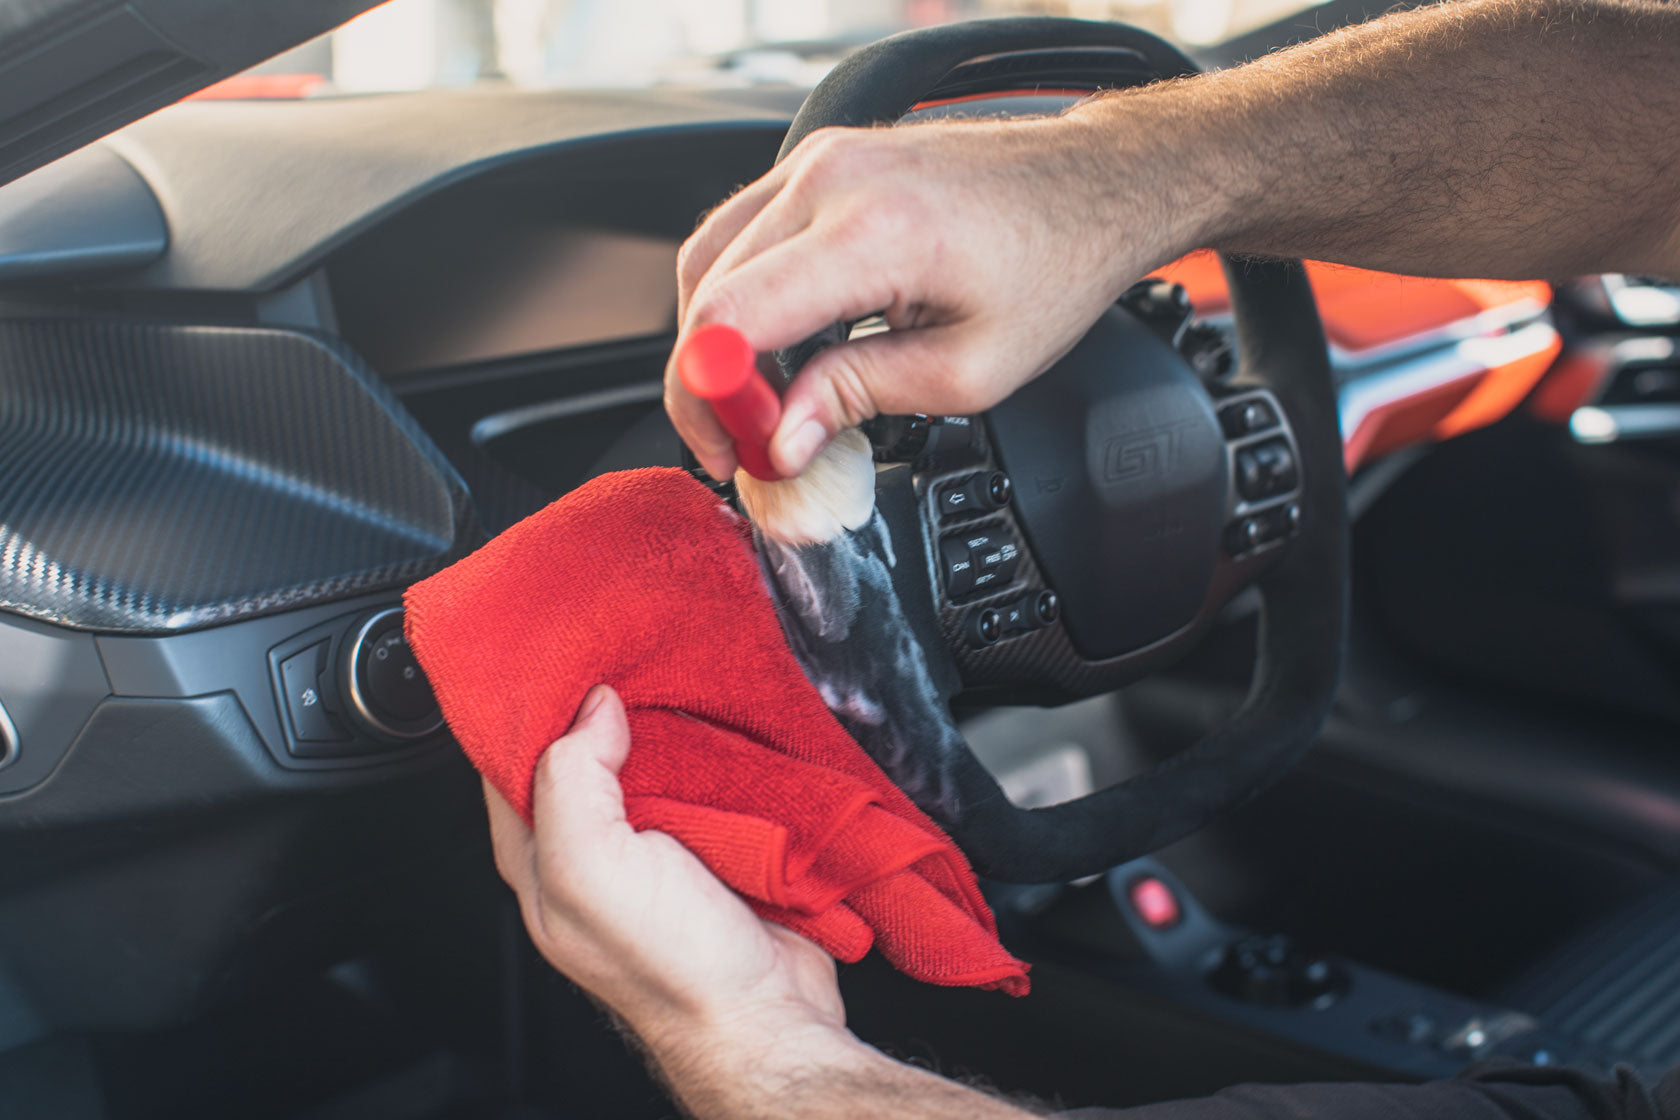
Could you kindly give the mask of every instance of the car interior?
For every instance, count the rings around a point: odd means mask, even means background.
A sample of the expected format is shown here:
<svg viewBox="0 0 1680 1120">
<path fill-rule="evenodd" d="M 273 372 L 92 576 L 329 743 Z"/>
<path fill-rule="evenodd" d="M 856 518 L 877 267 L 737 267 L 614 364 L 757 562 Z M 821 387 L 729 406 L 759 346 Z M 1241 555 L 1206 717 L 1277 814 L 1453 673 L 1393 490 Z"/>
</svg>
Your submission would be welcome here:
<svg viewBox="0 0 1680 1120">
<path fill-rule="evenodd" d="M 676 336 L 676 249 L 710 206 L 771 168 L 785 144 L 825 124 L 1059 112 L 1094 89 L 1138 84 L 1194 67 L 1177 49 L 1133 28 L 1047 18 L 934 28 L 863 50 L 818 87 L 476 88 L 302 99 L 181 98 L 342 22 L 365 4 L 325 0 L 255 10 L 212 0 L 42 4 L 0 30 L 0 87 L 16 91 L 0 132 L 0 409 L 0 1117 L 667 1118 L 677 1111 L 607 1016 L 538 956 L 492 863 L 479 780 L 454 743 L 402 637 L 402 592 L 591 477 L 640 466 L 694 467 L 663 413 L 662 376 Z M 1130 288 L 1064 380 L 1110 405 L 1120 390 L 1194 395 L 1205 430 L 1109 445 L 1108 481 L 1164 470 L 1205 434 L 1213 474 L 1097 517 L 1034 456 L 1062 398 L 1024 398 L 979 417 L 890 417 L 870 426 L 883 490 L 902 485 L 922 545 L 923 634 L 946 650 L 962 738 L 1017 809 L 1085 804 L 1080 833 L 1016 861 L 969 845 L 1008 948 L 1033 964 L 1030 997 L 919 985 L 873 958 L 840 969 L 851 1029 L 889 1054 L 1050 1107 L 1123 1106 L 1211 1093 L 1237 1083 L 1448 1078 L 1486 1059 L 1659 1073 L 1680 1051 L 1680 517 L 1680 285 L 1621 274 L 1520 282 L 1398 277 L 1314 262 L 1225 262 L 1198 252 Z M 941 547 L 979 525 L 1021 551 L 990 588 L 960 582 Z M 1214 812 L 1170 804 L 1162 764 L 1184 755 L 1233 776 Z M 1201 60 L 1225 63 L 1299 38 L 1299 18 L 1236 39 Z M 1196 486 L 1211 519 L 1167 534 L 1135 531 Z M 955 492 L 986 510 L 984 523 L 938 504 Z M 1318 733 L 1283 734 L 1326 708 Z"/>
</svg>

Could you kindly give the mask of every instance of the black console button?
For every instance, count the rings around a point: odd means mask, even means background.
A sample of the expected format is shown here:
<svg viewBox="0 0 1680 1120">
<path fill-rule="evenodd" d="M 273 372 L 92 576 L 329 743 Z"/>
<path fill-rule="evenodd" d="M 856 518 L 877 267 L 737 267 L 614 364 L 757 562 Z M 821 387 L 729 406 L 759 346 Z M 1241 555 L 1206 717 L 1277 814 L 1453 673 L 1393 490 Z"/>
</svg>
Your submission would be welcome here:
<svg viewBox="0 0 1680 1120">
<path fill-rule="evenodd" d="M 1034 616 L 1040 625 L 1048 625 L 1056 621 L 1059 616 L 1060 608 L 1059 596 L 1052 590 L 1044 588 L 1031 597 Z"/>
<path fill-rule="evenodd" d="M 941 563 L 947 595 L 952 598 L 958 598 L 970 592 L 974 588 L 975 564 L 969 547 L 963 537 L 953 536 L 944 538 L 940 542 Z"/>
<path fill-rule="evenodd" d="M 327 711 L 325 693 L 320 681 L 330 641 L 323 640 L 285 659 L 280 666 L 286 708 L 295 739 L 300 742 L 343 743 L 352 740 L 351 733 Z"/>
<path fill-rule="evenodd" d="M 1274 1007 L 1311 1007 L 1322 1010 L 1336 1002 L 1350 985 L 1351 979 L 1345 967 L 1327 957 L 1303 951 L 1286 935 L 1249 935 L 1228 945 L 1216 966 L 1207 976 L 1210 986 L 1236 1000 Z"/>
<path fill-rule="evenodd" d="M 997 608 L 1005 635 L 1028 633 L 1053 623 L 1059 615 L 1059 600 L 1055 593 L 1048 589 L 1042 589 L 1005 604 Z"/>
<path fill-rule="evenodd" d="M 977 534 L 965 540 L 974 561 L 975 573 L 972 588 L 977 590 L 990 586 L 1003 586 L 1012 579 L 1019 562 L 1019 547 L 1007 534 L 1000 531 L 991 531 Z"/>
<path fill-rule="evenodd" d="M 938 492 L 937 504 L 941 520 L 952 520 L 998 509 L 1008 503 L 1013 488 L 1007 475 L 999 471 L 975 473 L 943 487 Z"/>
<path fill-rule="evenodd" d="M 929 440 L 930 424 L 925 415 L 878 416 L 861 426 L 871 442 L 874 459 L 878 462 L 912 462 L 923 454 Z"/>
<path fill-rule="evenodd" d="M 1225 406 L 1219 412 L 1219 421 L 1227 438 L 1236 438 L 1275 427 L 1278 422 L 1276 414 L 1269 402 L 1257 398 Z"/>
<path fill-rule="evenodd" d="M 975 451 L 976 419 L 969 416 L 939 416 L 929 418 L 930 427 L 923 454 L 936 458 L 945 458 L 969 454 Z"/>
<path fill-rule="evenodd" d="M 1258 501 L 1285 493 L 1295 488 L 1298 480 L 1298 472 L 1293 453 L 1286 440 L 1278 438 L 1238 450 L 1236 454 L 1236 480 L 1239 493 L 1248 501 Z"/>
<path fill-rule="evenodd" d="M 978 511 L 976 503 L 970 493 L 965 480 L 942 488 L 937 501 L 939 515 L 942 520 L 949 520 L 971 515 Z"/>
<path fill-rule="evenodd" d="M 971 642 L 975 645 L 983 647 L 995 644 L 1004 634 L 1004 623 L 1000 611 L 992 608 L 986 608 L 974 613 L 969 619 L 969 630 Z"/>
</svg>

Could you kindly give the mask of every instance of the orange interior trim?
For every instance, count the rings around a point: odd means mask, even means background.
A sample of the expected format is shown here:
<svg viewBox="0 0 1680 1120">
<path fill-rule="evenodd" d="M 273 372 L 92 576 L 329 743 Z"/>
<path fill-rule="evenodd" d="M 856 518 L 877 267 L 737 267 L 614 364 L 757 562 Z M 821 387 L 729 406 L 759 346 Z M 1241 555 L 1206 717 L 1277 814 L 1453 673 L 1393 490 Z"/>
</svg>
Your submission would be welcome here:
<svg viewBox="0 0 1680 1120">
<path fill-rule="evenodd" d="M 1562 339 L 1557 337 L 1545 351 L 1489 369 L 1462 402 L 1436 425 L 1432 434 L 1436 440 L 1444 440 L 1493 423 L 1511 413 L 1543 379 L 1562 349 Z"/>
<path fill-rule="evenodd" d="M 1574 352 L 1559 360 L 1544 377 L 1529 404 L 1530 413 L 1542 421 L 1563 425 L 1568 423 L 1574 411 L 1585 404 L 1598 389 L 1606 374 L 1606 363 L 1601 356 L 1584 352 Z"/>
<path fill-rule="evenodd" d="M 999 91 L 971 94 L 923 101 L 913 105 L 909 112 L 914 112 L 948 105 L 1006 98 L 1031 97 L 1060 97 L 1083 98 L 1097 91 L 1089 89 L 1076 90 L 1072 89 L 1045 88 Z"/>
<path fill-rule="evenodd" d="M 1353 432 L 1343 434 L 1345 467 L 1350 475 L 1361 466 L 1393 451 L 1418 443 L 1429 442 L 1436 427 L 1465 402 L 1483 376 L 1480 371 L 1436 387 L 1380 405 L 1363 417 Z"/>
<path fill-rule="evenodd" d="M 1550 305 L 1551 287 L 1543 281 L 1526 282 L 1425 278 L 1391 274 L 1308 260 L 1306 266 L 1329 340 L 1344 350 L 1356 352 L 1392 343 L 1475 315 L 1485 310 L 1527 300 Z M 1158 271 L 1154 275 L 1183 284 L 1199 314 L 1228 311 L 1229 298 L 1221 265 L 1214 252 L 1203 250 L 1188 255 Z"/>
<path fill-rule="evenodd" d="M 327 79 L 320 74 L 244 73 L 234 75 L 190 95 L 186 100 L 289 100 L 307 98 L 327 85 Z"/>
</svg>

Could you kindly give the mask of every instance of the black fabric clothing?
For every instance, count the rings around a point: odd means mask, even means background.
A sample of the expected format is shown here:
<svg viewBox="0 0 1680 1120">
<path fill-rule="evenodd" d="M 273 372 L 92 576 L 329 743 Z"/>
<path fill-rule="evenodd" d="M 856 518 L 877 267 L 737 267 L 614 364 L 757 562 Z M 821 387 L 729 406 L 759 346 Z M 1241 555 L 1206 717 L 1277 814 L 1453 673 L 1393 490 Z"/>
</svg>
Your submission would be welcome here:
<svg viewBox="0 0 1680 1120">
<path fill-rule="evenodd" d="M 1456 1080 L 1414 1084 L 1332 1083 L 1285 1086 L 1241 1085 L 1202 1099 L 1155 1104 L 1126 1109 L 1085 1109 L 1059 1114 L 1060 1120 L 1680 1120 L 1680 1069 L 1672 1070 L 1653 1085 L 1645 1085 L 1631 1070 L 1620 1066 L 1608 1081 L 1572 1070 L 1504 1064 L 1478 1067 Z"/>
</svg>

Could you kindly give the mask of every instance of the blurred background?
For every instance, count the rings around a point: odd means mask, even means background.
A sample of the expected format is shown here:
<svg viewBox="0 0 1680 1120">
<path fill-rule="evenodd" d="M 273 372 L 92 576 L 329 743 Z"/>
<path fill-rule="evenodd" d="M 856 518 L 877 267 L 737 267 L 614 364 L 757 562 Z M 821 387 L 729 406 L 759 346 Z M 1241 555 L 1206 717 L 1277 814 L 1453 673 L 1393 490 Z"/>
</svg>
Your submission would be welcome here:
<svg viewBox="0 0 1680 1120">
<path fill-rule="evenodd" d="M 392 0 L 346 26 L 210 91 L 210 97 L 296 97 L 498 83 L 532 86 L 748 85 L 773 83 L 809 87 L 848 51 L 895 30 L 963 19 L 1024 13 L 1121 20 L 1152 30 L 1195 53 L 1267 24 L 1318 8 L 1311 0 Z"/>
</svg>

